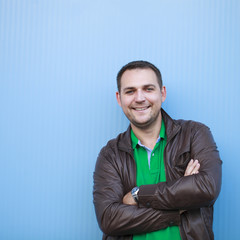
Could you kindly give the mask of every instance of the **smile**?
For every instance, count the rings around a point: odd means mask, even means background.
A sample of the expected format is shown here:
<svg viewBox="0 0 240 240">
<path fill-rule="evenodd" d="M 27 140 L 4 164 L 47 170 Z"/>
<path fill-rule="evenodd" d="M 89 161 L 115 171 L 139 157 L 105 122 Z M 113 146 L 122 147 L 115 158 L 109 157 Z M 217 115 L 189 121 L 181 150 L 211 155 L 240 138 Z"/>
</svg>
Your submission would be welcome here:
<svg viewBox="0 0 240 240">
<path fill-rule="evenodd" d="M 139 111 L 143 111 L 149 108 L 149 106 L 145 107 L 140 107 L 142 108 L 139 107 L 133 108 L 134 110 Z"/>
</svg>

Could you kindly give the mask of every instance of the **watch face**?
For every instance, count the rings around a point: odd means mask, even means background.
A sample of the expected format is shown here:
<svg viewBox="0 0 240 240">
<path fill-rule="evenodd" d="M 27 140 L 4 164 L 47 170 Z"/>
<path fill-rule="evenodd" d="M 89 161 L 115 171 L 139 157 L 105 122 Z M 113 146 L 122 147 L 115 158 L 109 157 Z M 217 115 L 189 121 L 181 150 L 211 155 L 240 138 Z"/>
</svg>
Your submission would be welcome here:
<svg viewBox="0 0 240 240">
<path fill-rule="evenodd" d="M 132 194 L 136 194 L 134 193 L 138 192 L 139 188 L 138 187 L 134 187 L 131 192 Z"/>
<path fill-rule="evenodd" d="M 138 201 L 138 194 L 137 196 L 139 189 L 138 187 L 134 187 L 131 192 L 132 196 L 137 203 Z"/>
</svg>

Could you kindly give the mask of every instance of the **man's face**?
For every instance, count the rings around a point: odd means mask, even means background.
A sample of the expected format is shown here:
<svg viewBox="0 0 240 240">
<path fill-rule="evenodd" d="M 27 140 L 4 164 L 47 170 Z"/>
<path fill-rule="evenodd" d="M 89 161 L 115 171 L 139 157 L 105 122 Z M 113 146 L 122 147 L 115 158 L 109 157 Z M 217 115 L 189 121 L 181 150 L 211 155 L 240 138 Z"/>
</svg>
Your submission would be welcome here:
<svg viewBox="0 0 240 240">
<path fill-rule="evenodd" d="M 133 125 L 139 128 L 143 128 L 145 129 L 152 126 L 156 121 L 160 121 L 161 115 L 160 111 L 162 103 L 166 97 L 166 90 L 164 86 L 160 89 L 158 82 L 157 77 L 152 69 L 135 69 L 131 70 L 128 70 L 123 73 L 121 80 L 121 88 L 120 93 L 117 91 L 116 95 L 118 103 L 122 108 L 124 113 L 131 123 Z"/>
</svg>

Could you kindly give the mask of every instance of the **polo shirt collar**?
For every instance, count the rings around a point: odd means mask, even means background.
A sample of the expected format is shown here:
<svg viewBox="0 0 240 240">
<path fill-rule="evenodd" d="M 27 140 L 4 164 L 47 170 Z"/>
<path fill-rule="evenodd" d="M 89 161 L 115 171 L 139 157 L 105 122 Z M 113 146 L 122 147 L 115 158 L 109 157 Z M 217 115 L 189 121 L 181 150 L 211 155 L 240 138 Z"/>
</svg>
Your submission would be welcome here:
<svg viewBox="0 0 240 240">
<path fill-rule="evenodd" d="M 167 138 L 165 129 L 165 125 L 163 120 L 162 118 L 161 125 L 160 134 L 160 138 L 166 140 Z"/>
<path fill-rule="evenodd" d="M 135 135 L 132 129 L 131 130 L 131 136 L 132 144 L 132 148 L 135 149 L 137 145 L 139 140 L 138 139 Z"/>
</svg>

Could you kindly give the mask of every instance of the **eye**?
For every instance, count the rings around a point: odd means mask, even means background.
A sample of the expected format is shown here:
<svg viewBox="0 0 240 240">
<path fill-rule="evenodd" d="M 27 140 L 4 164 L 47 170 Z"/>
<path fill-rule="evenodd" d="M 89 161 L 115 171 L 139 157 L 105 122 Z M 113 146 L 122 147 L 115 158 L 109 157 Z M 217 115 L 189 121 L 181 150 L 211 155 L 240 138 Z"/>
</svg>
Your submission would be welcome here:
<svg viewBox="0 0 240 240">
<path fill-rule="evenodd" d="M 131 90 L 129 90 L 124 93 L 129 95 L 133 93 L 135 91 Z"/>
<path fill-rule="evenodd" d="M 150 92 L 154 90 L 154 88 L 153 87 L 149 87 L 145 89 L 147 90 L 146 91 Z"/>
</svg>

